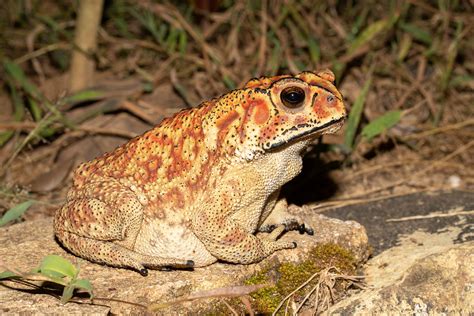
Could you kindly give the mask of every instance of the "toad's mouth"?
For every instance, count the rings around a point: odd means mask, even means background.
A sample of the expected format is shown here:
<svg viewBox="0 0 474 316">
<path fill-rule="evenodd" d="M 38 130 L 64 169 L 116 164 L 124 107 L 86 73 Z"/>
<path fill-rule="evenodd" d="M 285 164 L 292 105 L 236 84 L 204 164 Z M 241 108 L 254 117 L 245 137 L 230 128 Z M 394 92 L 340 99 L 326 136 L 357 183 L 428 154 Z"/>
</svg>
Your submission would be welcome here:
<svg viewBox="0 0 474 316">
<path fill-rule="evenodd" d="M 270 145 L 266 150 L 270 150 L 295 142 L 297 139 L 298 141 L 311 139 L 324 134 L 329 131 L 329 133 L 335 132 L 341 128 L 345 121 L 347 117 L 343 115 L 343 117 L 331 121 L 325 124 L 320 126 L 316 126 L 303 132 L 298 133 L 298 130 L 307 127 L 307 124 L 297 125 L 289 129 L 284 131 L 281 135 L 285 138 L 285 134 L 290 134 L 294 133 L 293 135 L 289 135 L 289 137 L 278 141 Z"/>
</svg>

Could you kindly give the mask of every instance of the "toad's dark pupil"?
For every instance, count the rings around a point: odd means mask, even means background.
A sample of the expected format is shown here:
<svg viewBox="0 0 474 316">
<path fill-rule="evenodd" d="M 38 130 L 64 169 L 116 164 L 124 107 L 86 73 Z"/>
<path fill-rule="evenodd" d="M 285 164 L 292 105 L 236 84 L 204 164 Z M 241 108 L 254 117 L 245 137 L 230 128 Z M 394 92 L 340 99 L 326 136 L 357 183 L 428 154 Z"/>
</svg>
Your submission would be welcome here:
<svg viewBox="0 0 474 316">
<path fill-rule="evenodd" d="M 282 103 L 286 106 L 290 108 L 296 108 L 301 106 L 304 102 L 305 98 L 305 94 L 304 90 L 298 87 L 288 87 L 290 88 L 286 88 L 282 91 L 280 96 L 281 98 Z"/>
</svg>

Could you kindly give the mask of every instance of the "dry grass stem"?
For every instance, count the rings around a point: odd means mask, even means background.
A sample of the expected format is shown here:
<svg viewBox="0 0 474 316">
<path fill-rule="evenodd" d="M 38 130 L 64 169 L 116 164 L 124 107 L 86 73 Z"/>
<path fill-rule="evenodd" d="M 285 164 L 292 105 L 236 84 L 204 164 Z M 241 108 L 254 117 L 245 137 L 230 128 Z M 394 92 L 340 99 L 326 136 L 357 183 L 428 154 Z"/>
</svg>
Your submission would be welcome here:
<svg viewBox="0 0 474 316">
<path fill-rule="evenodd" d="M 457 216 L 470 215 L 474 215 L 474 210 L 469 210 L 465 211 L 460 208 L 455 210 L 449 211 L 446 213 L 441 213 L 437 212 L 428 214 L 429 215 L 424 215 L 410 216 L 393 219 L 388 219 L 385 221 L 390 222 L 398 222 L 416 220 L 424 219 L 441 218 Z"/>
</svg>

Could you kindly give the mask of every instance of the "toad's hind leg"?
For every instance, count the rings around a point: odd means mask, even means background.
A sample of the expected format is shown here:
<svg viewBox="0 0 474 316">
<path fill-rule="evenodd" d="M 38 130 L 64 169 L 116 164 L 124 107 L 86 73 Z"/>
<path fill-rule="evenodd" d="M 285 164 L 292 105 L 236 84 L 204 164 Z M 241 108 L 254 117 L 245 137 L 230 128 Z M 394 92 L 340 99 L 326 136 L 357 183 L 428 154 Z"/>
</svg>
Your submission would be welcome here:
<svg viewBox="0 0 474 316">
<path fill-rule="evenodd" d="M 92 261 L 119 267 L 126 267 L 134 269 L 138 271 L 145 276 L 149 273 L 145 267 L 166 267 L 170 266 L 175 267 L 193 267 L 194 263 L 189 260 L 175 259 L 144 255 L 124 247 L 114 242 L 98 240 L 80 236 L 69 232 L 64 232 L 61 239 L 64 244 L 67 244 L 69 249 L 74 253 L 80 256 L 88 259 Z"/>
<path fill-rule="evenodd" d="M 134 251 L 135 241 L 140 230 L 143 217 L 143 207 L 137 199 L 135 194 L 117 182 L 109 181 L 87 184 L 80 193 L 70 197 L 69 201 L 55 213 L 54 227 L 56 236 L 63 245 L 77 255 L 92 261 L 119 267 L 127 267 L 135 269 L 144 274 L 148 273 L 145 267 L 161 267 L 165 266 L 178 267 L 193 267 L 193 261 L 171 258 L 165 258 L 145 255 Z"/>
</svg>

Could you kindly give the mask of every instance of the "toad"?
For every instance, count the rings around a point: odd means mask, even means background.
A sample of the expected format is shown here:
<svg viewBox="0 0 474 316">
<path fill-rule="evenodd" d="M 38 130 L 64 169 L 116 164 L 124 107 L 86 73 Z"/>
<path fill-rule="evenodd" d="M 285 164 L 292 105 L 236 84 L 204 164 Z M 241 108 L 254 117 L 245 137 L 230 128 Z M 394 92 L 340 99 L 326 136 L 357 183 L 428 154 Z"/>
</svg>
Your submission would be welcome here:
<svg viewBox="0 0 474 316">
<path fill-rule="evenodd" d="M 278 250 L 295 248 L 297 243 L 279 240 L 279 236 L 286 231 L 295 229 L 312 235 L 313 231 L 299 218 L 289 214 L 285 200 L 279 199 L 280 187 L 301 172 L 303 151 L 320 135 L 337 132 L 347 116 L 341 95 L 334 85 L 334 74 L 327 70 L 317 73 L 307 71 L 299 74 L 252 79 L 243 87 L 193 108 L 184 110 L 164 120 L 154 128 L 122 145 L 112 152 L 80 165 L 75 171 L 66 202 L 55 214 L 54 229 L 58 240 L 74 254 L 94 262 L 135 269 L 143 275 L 147 275 L 147 268 L 174 267 L 204 267 L 219 260 L 241 264 L 248 264 L 260 261 Z"/>
</svg>

